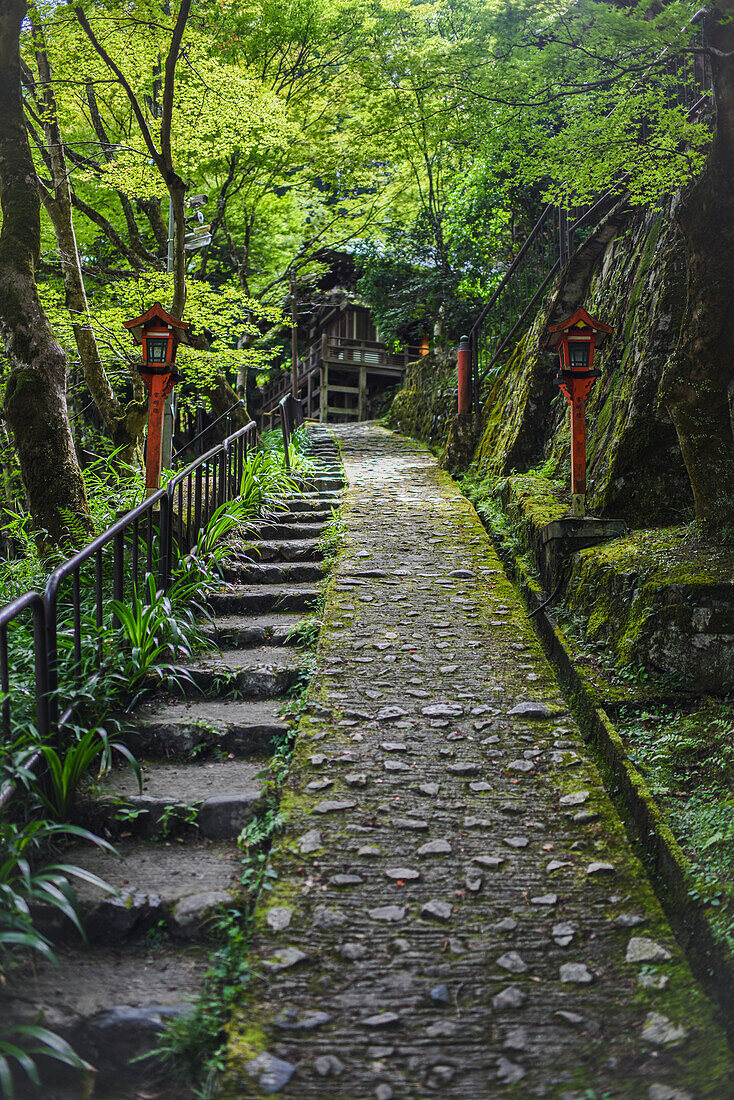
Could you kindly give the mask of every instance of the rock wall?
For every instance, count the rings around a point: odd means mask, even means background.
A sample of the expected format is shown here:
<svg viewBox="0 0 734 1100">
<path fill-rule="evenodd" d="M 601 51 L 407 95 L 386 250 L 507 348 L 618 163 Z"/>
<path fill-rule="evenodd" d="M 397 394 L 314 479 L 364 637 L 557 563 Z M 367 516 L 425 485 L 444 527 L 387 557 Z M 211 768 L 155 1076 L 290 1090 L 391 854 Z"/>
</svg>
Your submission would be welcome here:
<svg viewBox="0 0 734 1100">
<path fill-rule="evenodd" d="M 602 371 L 588 404 L 588 505 L 595 514 L 619 518 L 636 527 L 684 522 L 693 516 L 692 494 L 673 427 L 657 396 L 665 361 L 672 350 L 685 302 L 685 270 L 682 240 L 673 223 L 663 214 L 633 215 L 622 207 L 613 210 L 571 259 L 538 312 L 535 321 L 499 372 L 488 384 L 484 395 L 484 431 L 475 456 L 481 473 L 503 475 L 525 471 L 552 458 L 560 475 L 567 475 L 570 461 L 570 431 L 568 405 L 554 384 L 555 362 L 540 349 L 546 325 L 569 315 L 580 304 L 615 328 L 614 336 L 595 363 Z"/>
<path fill-rule="evenodd" d="M 734 608 L 731 579 L 734 574 L 734 550 L 695 543 L 688 528 L 669 528 L 663 531 L 642 531 L 575 555 L 566 600 L 568 609 L 584 621 L 587 640 L 608 642 L 620 666 L 640 667 L 687 690 L 726 692 L 734 686 Z"/>
</svg>

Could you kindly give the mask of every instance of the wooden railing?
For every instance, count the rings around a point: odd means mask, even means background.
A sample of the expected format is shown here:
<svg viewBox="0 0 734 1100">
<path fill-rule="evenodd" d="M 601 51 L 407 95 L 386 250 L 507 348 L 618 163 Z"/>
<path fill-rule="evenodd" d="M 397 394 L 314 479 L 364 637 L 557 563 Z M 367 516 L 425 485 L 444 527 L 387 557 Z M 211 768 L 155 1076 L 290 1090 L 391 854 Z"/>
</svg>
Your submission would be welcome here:
<svg viewBox="0 0 734 1100">
<path fill-rule="evenodd" d="M 421 356 L 421 348 L 409 347 L 398 353 L 390 352 L 382 342 L 348 338 L 323 334 L 320 340 L 313 343 L 299 359 L 297 376 L 298 398 L 305 415 L 310 418 L 319 417 L 329 408 L 322 399 L 322 383 L 326 371 L 360 371 L 364 368 L 367 372 L 400 379 L 406 371 L 408 364 Z M 262 430 L 271 429 L 279 413 L 281 399 L 292 391 L 292 374 L 285 372 L 263 388 L 262 410 L 260 414 Z M 358 395 L 360 386 L 330 387 L 336 391 Z"/>
</svg>

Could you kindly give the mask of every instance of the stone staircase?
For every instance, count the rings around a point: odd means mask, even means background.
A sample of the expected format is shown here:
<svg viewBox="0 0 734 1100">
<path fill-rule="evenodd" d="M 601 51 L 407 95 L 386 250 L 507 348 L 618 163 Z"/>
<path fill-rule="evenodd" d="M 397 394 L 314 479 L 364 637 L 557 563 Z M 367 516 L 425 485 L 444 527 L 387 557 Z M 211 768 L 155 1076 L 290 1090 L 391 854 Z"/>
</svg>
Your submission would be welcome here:
<svg viewBox="0 0 734 1100">
<path fill-rule="evenodd" d="M 241 857 L 236 841 L 244 826 L 269 805 L 265 790 L 271 752 L 289 736 L 288 722 L 279 715 L 287 696 L 308 674 L 309 658 L 293 644 L 292 631 L 316 605 L 324 567 L 318 539 L 339 500 L 343 482 L 334 443 L 325 429 L 311 429 L 312 447 L 322 472 L 303 486 L 303 493 L 282 502 L 286 510 L 260 524 L 255 553 L 234 557 L 226 571 L 224 587 L 210 598 L 211 623 L 205 631 L 212 646 L 179 667 L 175 690 L 150 698 L 136 709 L 126 740 L 142 767 L 142 794 L 132 768 L 117 770 L 80 807 L 82 822 L 112 840 L 121 859 L 92 846 L 77 846 L 63 857 L 103 878 L 118 891 L 108 897 L 89 884 L 77 890 L 88 943 L 84 944 L 72 926 L 49 922 L 48 930 L 57 944 L 58 968 L 42 964 L 13 986 L 13 996 L 0 999 L 0 1010 L 18 1022 L 44 1021 L 98 1069 L 94 1096 L 133 1097 L 162 1071 L 155 1058 L 134 1061 L 153 1050 L 166 1021 L 185 1012 L 202 987 L 208 964 L 214 921 L 229 907 L 242 902 Z M 82 1097 L 81 1086 L 53 1062 L 48 1068 L 46 1099 Z M 165 1078 L 158 1096 L 185 1096 L 180 1087 L 169 1093 Z"/>
</svg>

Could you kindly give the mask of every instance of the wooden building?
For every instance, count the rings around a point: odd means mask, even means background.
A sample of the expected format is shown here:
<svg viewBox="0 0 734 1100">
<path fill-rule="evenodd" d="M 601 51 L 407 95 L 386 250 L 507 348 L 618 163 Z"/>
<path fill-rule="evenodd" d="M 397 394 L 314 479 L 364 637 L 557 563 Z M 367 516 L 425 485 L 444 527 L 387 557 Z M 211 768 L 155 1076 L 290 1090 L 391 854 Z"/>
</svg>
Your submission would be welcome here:
<svg viewBox="0 0 734 1100">
<path fill-rule="evenodd" d="M 397 354 L 390 352 L 380 338 L 369 309 L 343 291 L 328 304 L 320 307 L 312 316 L 308 329 L 307 349 L 298 359 L 298 394 L 306 417 L 322 421 L 343 422 L 369 419 L 376 400 L 386 389 L 402 382 L 408 363 L 417 360 L 425 349 L 411 347 Z M 262 414 L 264 426 L 271 420 L 281 398 L 292 389 L 292 376 L 290 370 L 273 379 L 263 390 Z"/>
</svg>

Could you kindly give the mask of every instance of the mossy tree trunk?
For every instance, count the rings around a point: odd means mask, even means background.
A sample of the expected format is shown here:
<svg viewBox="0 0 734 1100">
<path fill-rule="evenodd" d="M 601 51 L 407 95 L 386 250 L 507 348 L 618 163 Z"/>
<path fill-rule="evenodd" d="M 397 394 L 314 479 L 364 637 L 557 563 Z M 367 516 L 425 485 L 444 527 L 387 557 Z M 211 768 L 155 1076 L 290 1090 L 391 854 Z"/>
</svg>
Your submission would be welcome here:
<svg viewBox="0 0 734 1100">
<path fill-rule="evenodd" d="M 10 369 L 3 408 L 16 445 L 31 514 L 42 544 L 62 545 L 81 541 L 93 530 L 81 472 L 76 458 L 66 404 L 67 361 L 40 303 L 34 278 L 40 258 L 40 204 L 34 167 L 23 116 L 19 46 L 20 27 L 27 10 L 25 0 L 4 0 L 0 8 L 0 199 L 3 221 L 0 237 L 0 328 Z"/>
<path fill-rule="evenodd" d="M 661 395 L 675 427 L 693 491 L 697 518 L 711 529 L 734 528 L 734 433 L 732 425 L 732 401 L 734 397 L 734 310 L 731 303 L 734 284 L 734 21 L 734 0 L 724 0 L 706 15 L 707 44 L 713 72 L 716 110 L 715 132 L 704 173 L 684 194 L 677 215 L 687 248 L 687 303 L 676 352 L 666 369 L 661 385 Z"/>
<path fill-rule="evenodd" d="M 134 380 L 134 399 L 123 406 L 115 394 L 103 364 L 92 325 L 73 221 L 71 188 L 52 81 L 52 74 L 41 27 L 35 12 L 31 7 L 34 30 L 35 55 L 41 87 L 40 102 L 44 124 L 48 168 L 50 168 L 53 192 L 39 183 L 42 200 L 53 225 L 58 245 L 65 290 L 66 305 L 72 319 L 72 327 L 86 383 L 122 462 L 140 465 L 142 461 L 142 435 L 147 419 L 148 402 L 141 379 L 137 375 Z"/>
</svg>

